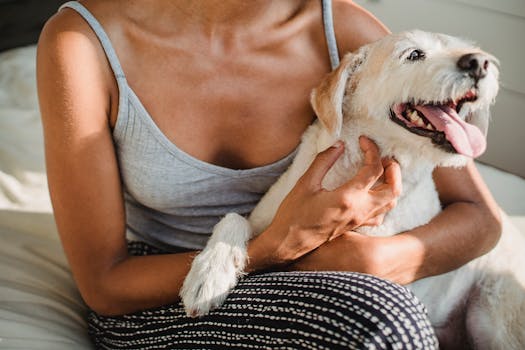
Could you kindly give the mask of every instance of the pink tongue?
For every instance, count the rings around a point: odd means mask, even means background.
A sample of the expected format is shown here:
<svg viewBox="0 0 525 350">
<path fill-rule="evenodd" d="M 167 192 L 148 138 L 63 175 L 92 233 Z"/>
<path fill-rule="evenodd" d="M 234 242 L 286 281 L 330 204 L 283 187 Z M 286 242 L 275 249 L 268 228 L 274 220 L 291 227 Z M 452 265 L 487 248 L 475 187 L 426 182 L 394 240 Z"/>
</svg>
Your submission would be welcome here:
<svg viewBox="0 0 525 350">
<path fill-rule="evenodd" d="M 436 129 L 445 133 L 446 138 L 453 146 L 458 153 L 467 156 L 475 158 L 482 154 L 486 148 L 486 141 L 485 137 L 479 129 L 475 126 L 467 123 L 460 118 L 455 110 L 447 106 L 435 106 L 423 105 L 414 107 L 422 113 L 433 125 Z"/>
</svg>

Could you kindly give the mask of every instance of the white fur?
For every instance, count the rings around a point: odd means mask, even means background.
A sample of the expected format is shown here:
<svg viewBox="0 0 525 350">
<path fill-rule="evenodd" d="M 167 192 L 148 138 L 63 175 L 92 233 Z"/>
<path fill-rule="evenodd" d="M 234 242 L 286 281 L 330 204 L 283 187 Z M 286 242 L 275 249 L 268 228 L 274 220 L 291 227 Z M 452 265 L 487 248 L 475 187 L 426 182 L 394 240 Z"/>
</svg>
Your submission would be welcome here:
<svg viewBox="0 0 525 350">
<path fill-rule="evenodd" d="M 367 135 L 377 143 L 383 156 L 395 157 L 401 166 L 403 182 L 403 190 L 396 207 L 385 216 L 382 225 L 375 227 L 361 227 L 358 231 L 366 235 L 385 236 L 409 230 L 426 223 L 440 211 L 441 207 L 432 177 L 432 171 L 437 166 L 464 166 L 468 159 L 460 155 L 444 151 L 428 138 L 413 134 L 390 120 L 390 109 L 394 104 L 414 99 L 431 102 L 458 98 L 473 87 L 473 79 L 458 70 L 455 62 L 466 53 L 484 53 L 470 43 L 446 35 L 413 31 L 386 37 L 344 57 L 338 72 L 332 73 L 333 82 L 327 82 L 334 89 L 327 97 L 317 89 L 313 94 L 312 101 L 320 120 L 313 124 L 305 133 L 296 158 L 291 166 L 265 195 L 247 220 L 230 214 L 214 228 L 212 237 L 204 250 L 193 263 L 181 294 L 187 313 L 200 316 L 222 302 L 241 274 L 244 263 L 238 263 L 239 259 L 246 259 L 246 240 L 264 230 L 270 223 L 280 203 L 314 159 L 315 155 L 341 138 L 346 144 L 345 153 L 326 175 L 322 186 L 328 189 L 336 188 L 354 176 L 362 161 L 358 141 L 359 135 Z M 524 349 L 525 343 L 525 272 L 524 240 L 504 215 L 504 233 L 496 248 L 486 255 L 452 272 L 418 281 L 409 286 L 427 307 L 431 321 L 442 340 L 453 339 L 458 327 L 465 325 L 469 341 L 476 349 Z M 486 76 L 477 83 L 478 100 L 465 104 L 460 114 L 484 130 L 488 122 L 488 109 L 498 91 L 498 69 L 496 59 L 486 53 L 491 62 Z M 407 62 L 405 54 L 415 47 L 426 52 L 426 59 L 420 62 Z M 452 323 L 455 314 L 467 315 L 460 325 Z"/>
<path fill-rule="evenodd" d="M 246 245 L 252 234 L 249 223 L 241 216 L 234 213 L 229 213 L 214 228 L 215 233 L 210 238 L 205 249 L 195 257 L 190 271 L 186 278 L 180 293 L 183 298 L 187 313 L 192 316 L 201 315 L 222 304 L 228 293 L 236 284 L 238 277 L 243 274 L 246 260 Z M 201 278 L 210 276 L 203 284 Z"/>
</svg>

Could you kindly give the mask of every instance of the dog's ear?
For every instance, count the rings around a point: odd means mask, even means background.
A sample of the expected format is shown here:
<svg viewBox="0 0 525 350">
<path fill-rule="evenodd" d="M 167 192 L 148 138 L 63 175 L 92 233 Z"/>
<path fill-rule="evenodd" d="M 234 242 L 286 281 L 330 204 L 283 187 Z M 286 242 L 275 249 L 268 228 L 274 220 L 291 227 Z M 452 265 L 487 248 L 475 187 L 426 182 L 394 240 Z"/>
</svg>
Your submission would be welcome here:
<svg viewBox="0 0 525 350">
<path fill-rule="evenodd" d="M 329 132 L 333 137 L 339 137 L 341 132 L 343 116 L 342 112 L 343 100 L 345 93 L 348 80 L 351 74 L 354 73 L 364 60 L 366 55 L 366 50 L 362 49 L 355 54 L 351 53 L 345 55 L 336 69 L 327 75 L 318 87 L 314 89 L 311 95 L 311 103 L 316 114 L 322 124 Z"/>
</svg>

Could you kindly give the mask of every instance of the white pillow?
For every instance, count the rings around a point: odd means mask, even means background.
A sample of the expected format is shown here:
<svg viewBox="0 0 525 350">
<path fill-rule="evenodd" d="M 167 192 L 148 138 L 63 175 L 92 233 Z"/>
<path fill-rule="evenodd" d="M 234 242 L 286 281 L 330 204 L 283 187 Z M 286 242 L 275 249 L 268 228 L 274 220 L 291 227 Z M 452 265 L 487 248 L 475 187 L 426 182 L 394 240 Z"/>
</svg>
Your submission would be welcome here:
<svg viewBox="0 0 525 350">
<path fill-rule="evenodd" d="M 37 101 L 35 69 L 36 47 L 30 46 L 0 53 L 0 221 L 0 225 L 5 225 L 17 229 L 27 229 L 27 222 L 21 221 L 17 217 L 5 214 L 11 210 L 42 213 L 52 213 L 45 173 L 43 135 Z M 34 234 L 44 233 L 49 234 L 48 230 L 38 231 Z M 56 234 L 51 231 L 51 237 L 56 238 Z"/>
</svg>

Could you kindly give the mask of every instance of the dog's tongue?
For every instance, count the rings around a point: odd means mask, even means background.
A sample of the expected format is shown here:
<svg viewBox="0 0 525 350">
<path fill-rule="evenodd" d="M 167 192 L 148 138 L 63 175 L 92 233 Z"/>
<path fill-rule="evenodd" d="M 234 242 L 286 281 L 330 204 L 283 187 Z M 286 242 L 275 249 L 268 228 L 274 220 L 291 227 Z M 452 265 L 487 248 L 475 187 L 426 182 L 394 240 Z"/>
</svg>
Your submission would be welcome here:
<svg viewBox="0 0 525 350">
<path fill-rule="evenodd" d="M 486 146 L 486 139 L 482 132 L 475 126 L 467 123 L 461 119 L 455 110 L 447 106 L 441 106 L 422 105 L 414 107 L 419 111 L 431 122 L 436 129 L 445 133 L 446 138 L 452 145 L 459 154 L 475 158 L 482 154 L 485 150 Z"/>
</svg>

